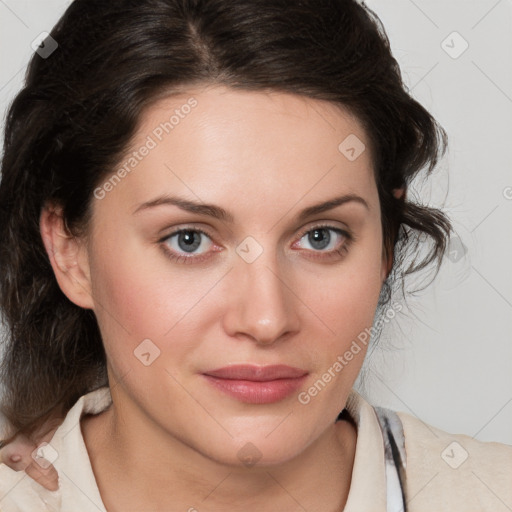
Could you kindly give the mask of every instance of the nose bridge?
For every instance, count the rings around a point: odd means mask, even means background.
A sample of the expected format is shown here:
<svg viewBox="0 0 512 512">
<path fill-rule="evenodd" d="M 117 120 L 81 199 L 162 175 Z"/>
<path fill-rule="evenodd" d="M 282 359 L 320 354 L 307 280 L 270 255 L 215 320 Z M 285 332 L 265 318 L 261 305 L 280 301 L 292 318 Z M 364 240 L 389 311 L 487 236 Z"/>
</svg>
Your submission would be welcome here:
<svg viewBox="0 0 512 512">
<path fill-rule="evenodd" d="M 279 258 L 277 250 L 270 241 L 271 237 L 267 237 L 265 247 L 253 237 L 247 237 L 238 246 L 236 250 L 238 256 L 232 278 L 236 284 L 226 327 L 231 335 L 237 335 L 244 334 L 263 344 L 272 343 L 284 334 L 297 328 L 298 318 L 296 314 L 294 297 L 286 280 L 290 275 L 283 261 Z"/>
</svg>

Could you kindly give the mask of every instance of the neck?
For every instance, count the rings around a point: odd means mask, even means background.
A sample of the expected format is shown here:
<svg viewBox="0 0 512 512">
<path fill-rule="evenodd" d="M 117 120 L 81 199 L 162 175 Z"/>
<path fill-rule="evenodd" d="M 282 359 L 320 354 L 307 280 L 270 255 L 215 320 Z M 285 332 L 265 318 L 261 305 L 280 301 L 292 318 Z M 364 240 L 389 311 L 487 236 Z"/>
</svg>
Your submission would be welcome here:
<svg viewBox="0 0 512 512">
<path fill-rule="evenodd" d="M 160 428 L 139 412 L 120 410 L 113 404 L 107 411 L 95 416 L 85 416 L 82 421 L 82 430 L 102 500 L 109 512 L 125 510 L 172 510 L 217 512 L 237 508 L 248 512 L 255 511 L 262 512 L 275 510 L 338 511 L 343 509 L 349 492 L 357 435 L 355 425 L 349 420 L 339 421 L 331 426 L 315 441 L 296 457 L 281 464 L 263 467 L 257 465 L 250 467 L 223 464 L 198 451 Z"/>
</svg>

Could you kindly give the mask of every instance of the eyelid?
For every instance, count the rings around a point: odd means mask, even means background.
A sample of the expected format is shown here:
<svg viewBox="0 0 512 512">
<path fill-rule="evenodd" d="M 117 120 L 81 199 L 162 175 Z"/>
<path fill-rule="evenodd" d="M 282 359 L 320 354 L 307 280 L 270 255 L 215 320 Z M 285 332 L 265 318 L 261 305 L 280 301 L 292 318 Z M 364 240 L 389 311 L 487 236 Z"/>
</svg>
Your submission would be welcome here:
<svg viewBox="0 0 512 512">
<path fill-rule="evenodd" d="M 158 240 L 158 244 L 161 248 L 165 256 L 175 263 L 186 264 L 194 263 L 198 264 L 209 260 L 211 256 L 210 253 L 220 252 L 214 241 L 212 236 L 205 230 L 201 228 L 193 226 L 184 226 L 182 227 L 176 227 L 169 233 Z M 170 248 L 166 242 L 171 238 L 183 232 L 187 232 L 188 231 L 201 233 L 210 239 L 213 247 L 211 250 L 203 254 L 196 255 L 192 254 L 187 256 L 181 253 L 176 252 Z"/>
<path fill-rule="evenodd" d="M 161 231 L 167 234 L 157 235 L 157 242 L 163 242 L 167 240 L 171 237 L 182 232 L 186 231 L 190 231 L 202 233 L 208 237 L 213 240 L 212 235 L 205 229 L 201 227 L 189 225 L 185 225 L 182 227 L 178 227 L 174 226 L 170 232 L 166 231 L 170 228 L 167 228 Z"/>
<path fill-rule="evenodd" d="M 355 238 L 352 232 L 347 226 L 343 226 L 343 227 L 333 224 L 333 221 L 323 221 L 314 221 L 313 225 L 309 225 L 304 228 L 299 232 L 298 237 L 299 240 L 306 234 L 313 230 L 318 229 L 327 229 L 336 230 L 344 234 L 348 238 Z"/>
<path fill-rule="evenodd" d="M 210 253 L 221 252 L 218 245 L 215 243 L 214 238 L 207 230 L 197 226 L 189 225 L 185 225 L 178 227 L 174 227 L 172 231 L 159 239 L 158 244 L 167 246 L 164 250 L 167 257 L 176 262 L 183 263 L 201 263 L 210 259 Z M 307 234 L 316 229 L 321 229 L 330 230 L 342 235 L 346 239 L 338 250 L 322 251 L 315 251 L 305 250 L 311 254 L 310 258 L 317 259 L 328 259 L 338 253 L 347 251 L 349 247 L 356 238 L 348 227 L 340 227 L 334 224 L 333 221 L 322 221 L 320 220 L 308 225 L 301 229 L 296 237 L 295 245 L 298 242 Z M 186 256 L 169 248 L 165 242 L 172 237 L 187 231 L 196 232 L 204 235 L 209 238 L 214 248 L 205 253 L 196 255 L 192 254 Z"/>
<path fill-rule="evenodd" d="M 333 224 L 333 221 L 327 220 L 320 220 L 316 221 L 311 221 L 314 223 L 307 225 L 298 232 L 297 239 L 299 240 L 306 234 L 312 230 L 322 228 L 339 230 L 348 237 L 355 238 L 355 237 L 351 230 L 346 226 L 338 226 Z M 177 227 L 173 227 L 171 231 L 163 235 L 158 235 L 157 242 L 164 242 L 172 236 L 184 231 L 196 231 L 205 235 L 214 241 L 214 236 L 206 229 L 198 226 L 185 224 L 185 225 Z M 166 229 L 161 231 L 167 231 L 167 227 Z"/>
</svg>

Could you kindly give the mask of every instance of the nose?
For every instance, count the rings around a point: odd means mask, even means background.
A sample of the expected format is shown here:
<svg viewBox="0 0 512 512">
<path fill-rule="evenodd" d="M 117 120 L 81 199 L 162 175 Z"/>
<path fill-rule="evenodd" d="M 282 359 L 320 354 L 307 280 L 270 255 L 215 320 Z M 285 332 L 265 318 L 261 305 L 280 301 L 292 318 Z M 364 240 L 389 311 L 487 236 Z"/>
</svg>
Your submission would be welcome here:
<svg viewBox="0 0 512 512">
<path fill-rule="evenodd" d="M 277 341 L 298 331 L 299 327 L 299 318 L 297 308 L 300 301 L 293 289 L 292 272 L 285 262 L 281 262 L 269 251 L 265 251 L 255 262 L 249 263 L 240 258 L 236 261 L 235 266 L 230 275 L 228 308 L 224 316 L 224 328 L 227 334 L 240 339 L 248 338 L 261 345 L 270 345 Z"/>
</svg>

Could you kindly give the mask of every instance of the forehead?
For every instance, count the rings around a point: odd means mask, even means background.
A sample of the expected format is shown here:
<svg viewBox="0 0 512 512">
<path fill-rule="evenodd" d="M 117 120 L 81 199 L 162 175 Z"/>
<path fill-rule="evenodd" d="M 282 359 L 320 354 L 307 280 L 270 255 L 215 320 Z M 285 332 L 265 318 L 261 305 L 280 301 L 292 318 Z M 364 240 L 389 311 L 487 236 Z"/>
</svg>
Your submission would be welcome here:
<svg viewBox="0 0 512 512">
<path fill-rule="evenodd" d="M 329 155 L 333 149 L 340 151 L 338 140 L 342 142 L 349 135 L 356 137 L 369 149 L 369 139 L 359 119 L 345 106 L 296 94 L 273 91 L 252 91 L 235 89 L 222 86 L 206 86 L 201 89 L 161 98 L 144 111 L 139 122 L 139 129 L 133 141 L 135 145 L 150 134 L 161 142 L 168 135 L 189 136 L 190 132 L 186 127 L 192 127 L 196 134 L 200 144 L 199 136 L 206 142 L 228 137 L 232 140 L 256 147 L 273 139 L 282 151 L 292 147 L 299 138 L 301 142 L 309 142 L 308 146 L 295 148 L 297 152 L 312 150 L 316 153 L 327 150 Z M 369 157 L 369 150 L 365 156 Z"/>
<path fill-rule="evenodd" d="M 123 195 L 123 203 L 133 206 L 158 194 L 183 194 L 191 198 L 228 205 L 240 197 L 245 197 L 247 208 L 289 206 L 307 195 L 311 200 L 341 193 L 355 193 L 366 196 L 369 203 L 375 198 L 375 185 L 367 135 L 358 119 L 347 110 L 327 102 L 285 93 L 237 90 L 221 87 L 210 87 L 160 99 L 145 111 L 129 150 L 119 164 L 130 170 L 112 195 Z"/>
</svg>

